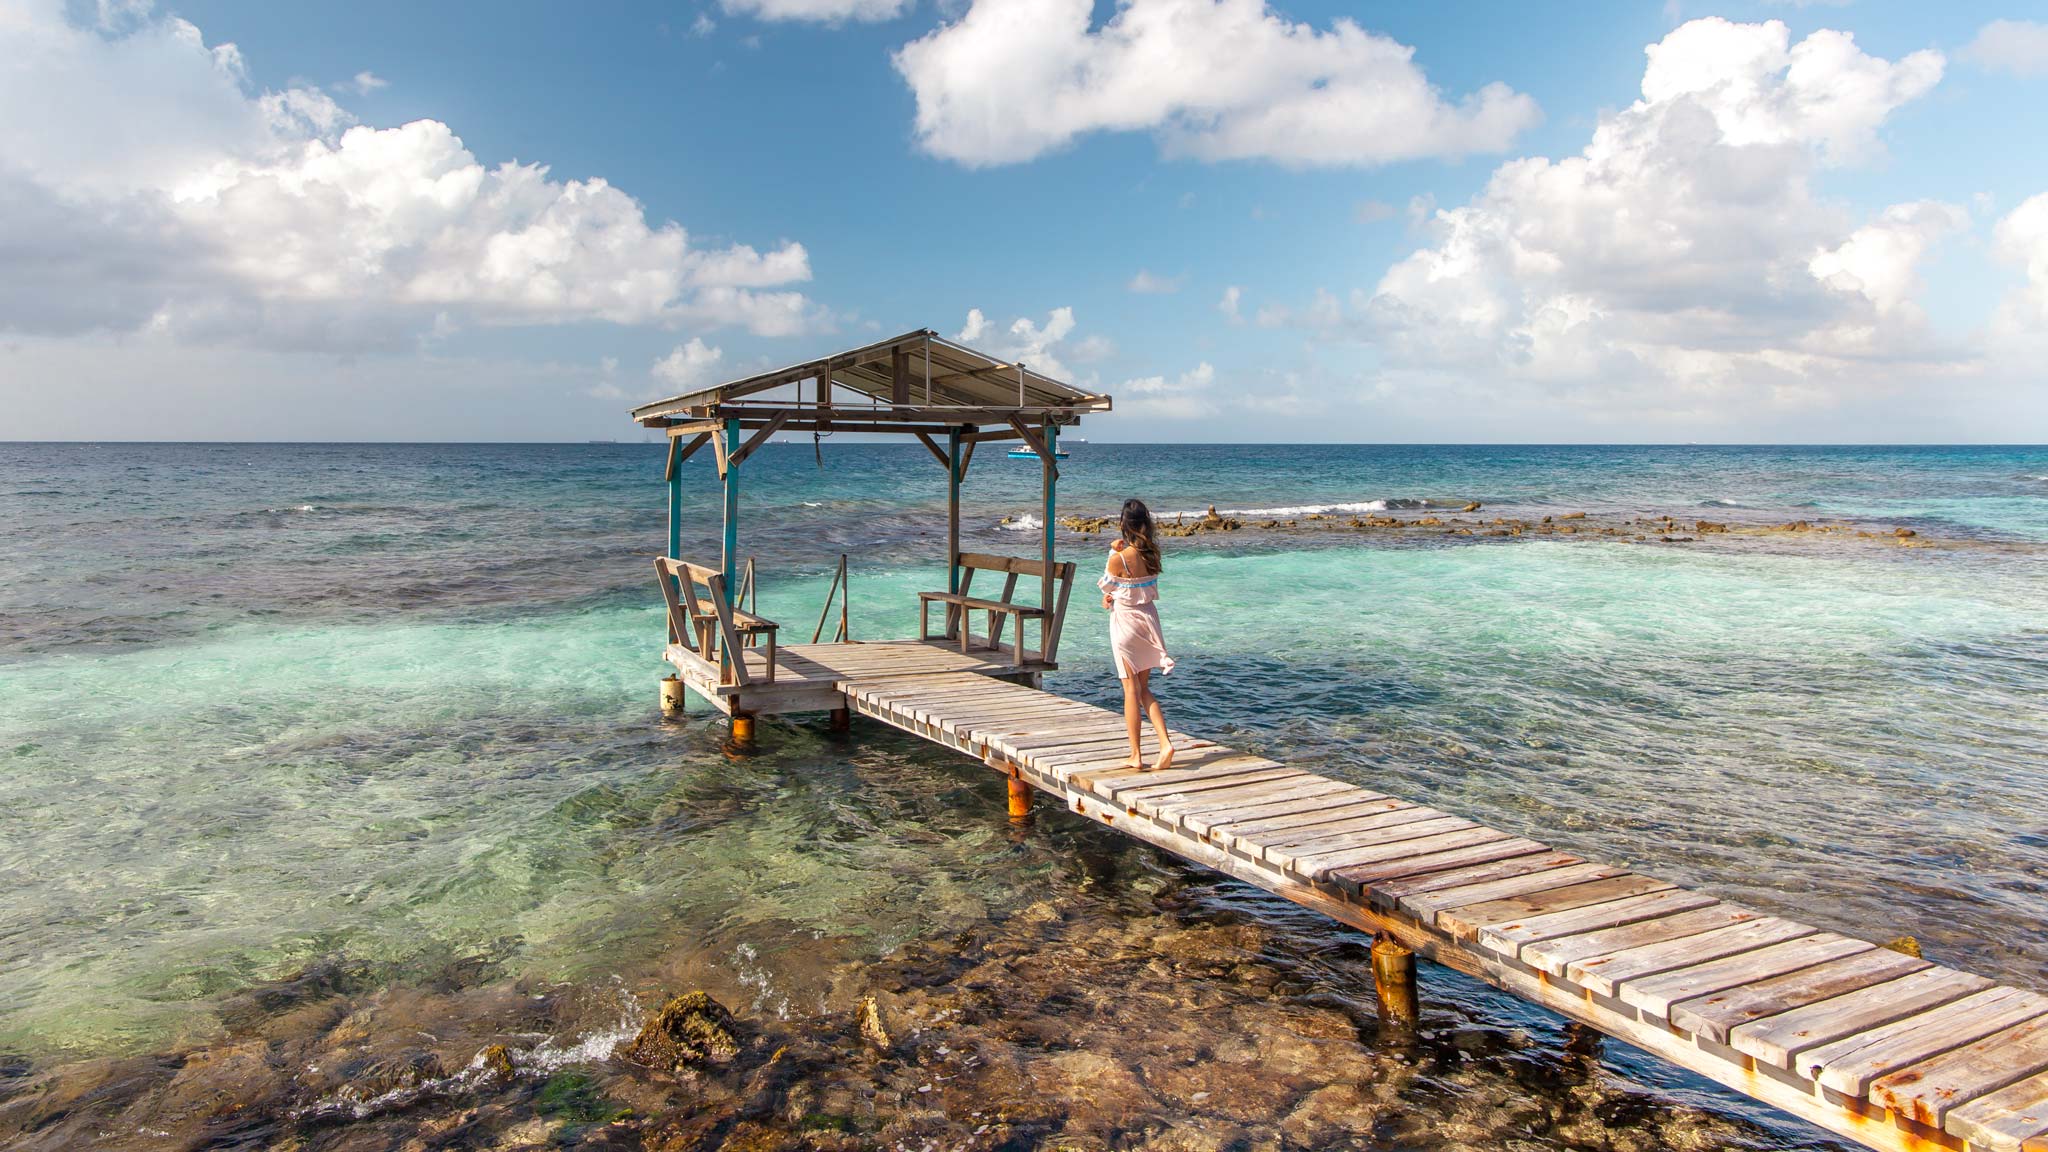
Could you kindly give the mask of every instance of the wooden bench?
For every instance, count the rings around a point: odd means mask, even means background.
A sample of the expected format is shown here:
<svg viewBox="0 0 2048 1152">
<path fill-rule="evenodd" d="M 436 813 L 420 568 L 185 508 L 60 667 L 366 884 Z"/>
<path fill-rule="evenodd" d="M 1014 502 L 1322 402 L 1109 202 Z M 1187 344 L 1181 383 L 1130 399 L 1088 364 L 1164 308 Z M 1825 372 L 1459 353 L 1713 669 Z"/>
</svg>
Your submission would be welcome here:
<svg viewBox="0 0 2048 1152">
<path fill-rule="evenodd" d="M 717 570 L 668 557 L 656 557 L 655 564 L 668 615 L 672 642 L 687 646 L 705 660 L 718 663 L 721 684 L 744 685 L 753 682 L 744 662 L 743 648 L 759 637 L 765 640 L 766 666 L 765 684 L 775 684 L 778 623 L 735 607 L 728 592 L 723 574 Z"/>
<path fill-rule="evenodd" d="M 1000 649 L 1004 624 L 1014 620 L 1014 654 L 1017 665 L 1026 665 L 1025 622 L 1036 619 L 1040 626 L 1040 660 L 1052 664 L 1076 567 L 1071 563 L 1054 563 L 1049 570 L 1058 590 L 1051 606 L 1014 603 L 1013 598 L 1021 575 L 1045 578 L 1049 569 L 1042 560 L 962 552 L 956 557 L 962 573 L 958 592 L 920 592 L 920 639 L 933 639 L 929 629 L 929 607 L 935 602 L 946 605 L 943 639 L 958 638 L 962 653 L 968 652 L 973 642 L 968 613 L 985 612 L 988 618 L 986 648 Z M 1007 577 L 999 599 L 973 597 L 969 591 L 976 571 L 1002 572 Z"/>
</svg>

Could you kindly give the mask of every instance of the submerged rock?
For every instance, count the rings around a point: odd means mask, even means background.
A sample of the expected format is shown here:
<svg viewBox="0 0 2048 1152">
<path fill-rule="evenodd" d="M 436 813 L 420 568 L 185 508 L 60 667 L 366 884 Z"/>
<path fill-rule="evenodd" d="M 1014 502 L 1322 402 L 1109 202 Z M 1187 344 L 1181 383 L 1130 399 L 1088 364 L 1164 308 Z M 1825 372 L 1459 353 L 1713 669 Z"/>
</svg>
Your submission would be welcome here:
<svg viewBox="0 0 2048 1152">
<path fill-rule="evenodd" d="M 857 1010 L 859 1032 L 862 1038 L 877 1049 L 885 1052 L 892 1047 L 893 1041 L 884 1021 L 877 1001 L 872 995 L 861 1000 Z"/>
<path fill-rule="evenodd" d="M 672 998 L 619 1054 L 634 1063 L 672 1073 L 698 1065 L 726 1063 L 738 1055 L 742 1047 L 730 1011 L 702 991 Z"/>
</svg>

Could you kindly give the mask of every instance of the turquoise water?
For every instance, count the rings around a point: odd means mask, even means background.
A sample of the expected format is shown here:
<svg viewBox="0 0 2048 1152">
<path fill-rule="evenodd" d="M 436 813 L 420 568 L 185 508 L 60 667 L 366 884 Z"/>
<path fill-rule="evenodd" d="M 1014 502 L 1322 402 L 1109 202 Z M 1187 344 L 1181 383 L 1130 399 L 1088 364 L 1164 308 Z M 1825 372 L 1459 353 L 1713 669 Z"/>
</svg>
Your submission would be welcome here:
<svg viewBox="0 0 2048 1152">
<path fill-rule="evenodd" d="M 843 745 L 810 721 L 766 724 L 760 756 L 731 760 L 709 719 L 665 726 L 654 708 L 661 623 L 647 569 L 664 538 L 659 446 L 0 446 L 0 885 L 0 1050 L 39 1059 L 158 1048 L 217 1035 L 223 996 L 339 956 L 387 983 L 442 978 L 454 968 L 597 983 L 622 974 L 721 968 L 771 1013 L 817 1008 L 809 953 L 877 954 L 1043 895 L 1058 830 L 1025 857 L 989 815 L 1001 791 L 957 757 L 869 727 Z M 1080 444 L 1063 467 L 1063 511 L 1106 512 L 1128 491 L 1163 510 L 1242 509 L 1249 518 L 1379 506 L 1699 516 L 1741 524 L 1834 516 L 1916 528 L 1936 549 L 1750 537 L 1692 550 L 1595 539 L 1490 541 L 1251 532 L 1168 541 L 1165 626 L 1181 667 L 1160 692 L 1177 725 L 1756 905 L 1865 935 L 1917 934 L 1935 959 L 2048 986 L 2048 807 L 2048 449 L 1143 448 Z M 942 474 L 920 447 L 827 445 L 771 446 L 747 466 L 745 551 L 760 558 L 761 610 L 807 639 L 838 553 L 852 553 L 855 637 L 906 635 L 944 543 Z M 1037 469 L 998 458 L 978 461 L 966 495 L 969 547 L 1029 552 L 1038 535 L 999 524 L 1035 510 Z M 1103 617 L 1078 595 L 1052 689 L 1104 703 L 1113 699 Z M 687 552 L 711 554 L 716 527 L 707 470 L 693 460 Z M 1292 932 L 1315 930 L 1248 890 L 1227 900 Z M 1064 554 L 1091 562 L 1102 541 L 1061 533 Z"/>
</svg>

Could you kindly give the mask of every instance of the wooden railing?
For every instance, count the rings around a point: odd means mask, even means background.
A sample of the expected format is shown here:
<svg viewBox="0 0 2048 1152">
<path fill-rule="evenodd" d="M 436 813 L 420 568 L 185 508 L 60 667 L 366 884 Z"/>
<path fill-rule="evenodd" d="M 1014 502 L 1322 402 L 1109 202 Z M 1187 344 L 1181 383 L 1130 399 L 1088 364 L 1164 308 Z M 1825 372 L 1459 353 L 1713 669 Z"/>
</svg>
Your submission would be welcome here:
<svg viewBox="0 0 2048 1152">
<path fill-rule="evenodd" d="M 701 658 L 718 666 L 721 685 L 743 686 L 754 682 L 746 666 L 744 650 L 757 639 L 766 638 L 766 684 L 775 684 L 778 624 L 735 606 L 722 571 L 668 557 L 656 557 L 655 564 L 668 615 L 671 642 L 686 647 Z"/>
<path fill-rule="evenodd" d="M 971 644 L 970 612 L 986 612 L 988 617 L 987 648 L 1001 648 L 1003 625 L 1014 619 L 1014 653 L 1017 664 L 1025 664 L 1025 623 L 1036 619 L 1040 626 L 1040 659 L 1047 664 L 1055 662 L 1060 633 L 1076 567 L 1070 562 L 1047 565 L 1043 560 L 961 552 L 955 559 L 963 571 L 957 592 L 920 592 L 920 639 L 929 639 L 929 607 L 934 601 L 946 605 L 943 638 L 957 639 L 964 653 Z M 1057 591 L 1050 605 L 1017 604 L 1013 599 L 1021 575 L 1045 579 L 1049 572 Z M 969 592 L 976 571 L 1004 572 L 1005 584 L 998 599 L 975 598 Z"/>
</svg>

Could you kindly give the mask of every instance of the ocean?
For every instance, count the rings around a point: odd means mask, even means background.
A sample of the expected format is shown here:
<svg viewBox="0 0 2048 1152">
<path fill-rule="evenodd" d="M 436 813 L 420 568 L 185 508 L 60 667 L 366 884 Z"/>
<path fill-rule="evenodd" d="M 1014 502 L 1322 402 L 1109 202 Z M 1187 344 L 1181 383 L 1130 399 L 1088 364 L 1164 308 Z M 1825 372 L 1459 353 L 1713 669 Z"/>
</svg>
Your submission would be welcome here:
<svg viewBox="0 0 2048 1152">
<path fill-rule="evenodd" d="M 413 1031 L 521 1036 L 522 1066 L 615 1089 L 597 1056 L 666 995 L 704 987 L 745 1019 L 796 1024 L 849 1011 L 862 974 L 1002 941 L 1073 954 L 1076 973 L 1172 933 L 1251 931 L 1259 943 L 1216 974 L 1182 974 L 1191 1002 L 1372 1015 L 1362 950 L 1290 905 L 1050 813 L 1024 834 L 1004 826 L 1000 783 L 958 756 L 865 723 L 840 742 L 817 717 L 764 721 L 756 754 L 733 756 L 708 713 L 665 724 L 656 705 L 663 624 L 649 560 L 666 542 L 660 444 L 573 445 L 0 444 L 0 1107 L 28 1086 L 152 1054 L 207 1052 L 259 1031 L 274 1045 L 321 1044 L 333 1021 L 286 1007 L 407 1003 Z M 1137 494 L 1168 521 L 1215 508 L 1245 528 L 1167 540 L 1161 614 L 1179 669 L 1157 689 L 1175 726 L 1760 908 L 1869 938 L 1915 935 L 1931 959 L 2019 983 L 2048 986 L 2048 447 L 1137 446 L 1079 443 L 1061 466 L 1061 513 L 1102 516 Z M 1514 1116 L 1528 1148 L 1586 1147 L 1618 1099 L 1666 1146 L 1838 1147 L 1816 1132 L 1611 1043 L 1574 1079 L 1582 1044 L 1554 1019 L 1461 976 L 1424 967 L 1431 1035 L 1450 1047 L 1416 1056 L 1359 1024 L 1346 1059 L 1421 1078 L 1374 1106 L 1400 1147 L 1503 1146 L 1485 1117 Z M 943 586 L 944 473 L 921 446 L 768 444 L 743 466 L 741 552 L 758 562 L 760 610 L 806 641 L 839 556 L 848 555 L 855 638 L 914 635 L 917 590 Z M 1036 554 L 1039 469 L 991 450 L 976 460 L 962 499 L 967 548 Z M 1059 548 L 1084 571 L 1049 689 L 1106 705 L 1117 700 L 1102 616 L 1086 593 L 1106 541 L 1062 528 Z M 1354 516 L 1452 514 L 1477 501 L 1486 519 L 1586 516 L 1623 532 L 1499 537 L 1352 530 Z M 1145 1077 L 1112 1114 L 1062 1113 L 1108 1132 L 1193 1122 L 1204 1110 Z M 716 475 L 706 457 L 685 465 L 685 555 L 717 556 Z M 249 1111 L 264 1141 L 339 1089 L 283 1070 L 287 1082 Z M 1226 1010 L 1176 1022 L 1178 1042 L 1212 1054 L 1249 1026 Z M 1017 972 L 1015 1020 L 1052 1012 L 1059 974 Z M 577 1005 L 513 1029 L 497 999 L 508 988 Z M 1257 1137 L 1301 1114 L 1302 1094 L 1227 1120 Z M 131 1096 L 109 1095 L 104 1130 L 148 1144 Z M 1678 542 L 1644 520 L 1731 527 Z M 399 1131 L 427 1104 L 362 1114 Z M 1590 1090 L 1610 1109 L 1586 1121 L 1571 1102 Z M 1157 1021 L 1127 1020 L 1135 1052 Z M 1764 531 L 1800 520 L 1843 532 Z"/>
</svg>

